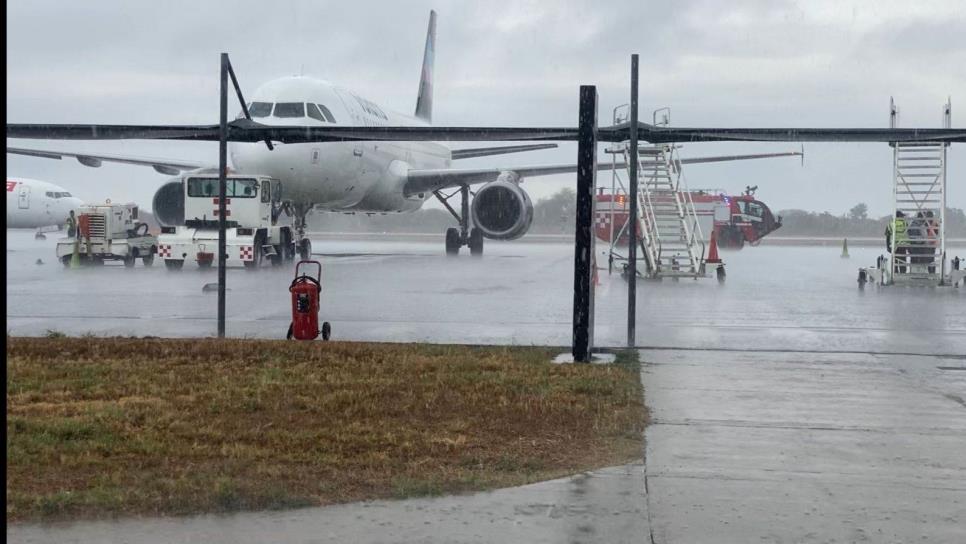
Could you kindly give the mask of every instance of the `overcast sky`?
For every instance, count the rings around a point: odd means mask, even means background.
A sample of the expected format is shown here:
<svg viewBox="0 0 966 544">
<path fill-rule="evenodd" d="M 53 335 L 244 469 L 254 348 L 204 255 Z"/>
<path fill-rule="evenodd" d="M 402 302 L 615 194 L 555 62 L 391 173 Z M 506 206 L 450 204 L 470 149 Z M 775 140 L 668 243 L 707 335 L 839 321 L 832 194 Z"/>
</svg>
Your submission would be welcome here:
<svg viewBox="0 0 966 544">
<path fill-rule="evenodd" d="M 438 10 L 434 120 L 438 125 L 576 125 L 578 86 L 598 84 L 602 125 L 609 124 L 613 107 L 628 101 L 630 54 L 641 54 L 641 115 L 648 121 L 654 108 L 670 106 L 673 125 L 729 127 L 887 127 L 889 95 L 896 97 L 903 127 L 940 127 L 942 103 L 952 95 L 954 128 L 966 126 L 966 10 L 962 1 L 643 1 L 609 2 L 312 1 L 70 1 L 12 0 L 7 5 L 7 122 L 92 123 L 217 123 L 219 52 L 228 52 L 245 93 L 273 78 L 303 73 L 337 82 L 390 109 L 410 114 L 414 106 L 429 9 Z M 891 152 L 887 144 L 806 144 L 804 168 L 796 158 L 688 167 L 685 174 L 690 186 L 740 191 L 747 185 L 759 185 L 759 197 L 773 209 L 798 208 L 842 214 L 859 201 L 867 203 L 873 216 L 891 213 Z M 165 177 L 148 168 L 119 165 L 90 169 L 72 160 L 62 162 L 10 155 L 7 174 L 51 180 L 87 200 L 135 201 L 146 207 Z M 146 142 L 59 142 L 8 140 L 10 145 L 217 162 L 217 144 Z M 558 150 L 458 162 L 461 168 L 575 162 L 576 146 L 564 143 Z M 966 209 L 966 144 L 953 144 L 949 155 L 948 204 Z M 684 146 L 682 157 L 798 149 L 798 144 L 704 143 Z M 526 180 L 524 185 L 536 199 L 575 183 L 573 175 Z M 597 183 L 610 185 L 610 174 L 601 172 Z"/>
</svg>

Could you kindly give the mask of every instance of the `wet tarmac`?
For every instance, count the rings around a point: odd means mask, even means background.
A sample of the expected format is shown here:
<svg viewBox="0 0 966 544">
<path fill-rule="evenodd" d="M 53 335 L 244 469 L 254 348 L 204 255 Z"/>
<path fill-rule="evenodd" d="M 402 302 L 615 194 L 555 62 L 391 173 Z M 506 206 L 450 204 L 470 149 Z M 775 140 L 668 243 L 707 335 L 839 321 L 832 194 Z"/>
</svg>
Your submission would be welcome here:
<svg viewBox="0 0 966 544">
<path fill-rule="evenodd" d="M 723 253 L 729 275 L 724 286 L 713 280 L 639 283 L 638 341 L 644 363 L 642 375 L 653 422 L 647 431 L 646 466 L 632 465 L 520 488 L 458 497 L 368 503 L 282 512 L 7 527 L 8 539 L 21 542 L 263 542 L 497 542 L 966 542 L 966 346 L 966 288 L 856 288 L 856 268 L 874 263 L 877 248 L 851 248 L 851 259 L 840 258 L 840 247 L 762 247 Z M 573 247 L 565 243 L 526 242 L 488 243 L 483 258 L 442 256 L 442 239 L 338 239 L 320 236 L 312 243 L 324 266 L 323 318 L 332 322 L 335 339 L 457 343 L 567 345 L 570 341 Z M 215 297 L 201 288 L 217 278 L 213 271 L 105 267 L 70 271 L 53 261 L 53 241 L 35 242 L 30 233 L 8 233 L 7 334 L 42 335 L 49 329 L 73 335 L 214 336 Z M 231 336 L 283 338 L 288 325 L 291 268 L 229 271 L 228 330 Z M 596 345 L 621 346 L 625 343 L 626 283 L 602 270 L 596 298 Z"/>
<path fill-rule="evenodd" d="M 872 265 L 879 252 L 874 248 L 853 248 L 850 259 L 839 258 L 840 248 L 768 246 L 723 253 L 728 276 L 724 286 L 712 279 L 639 283 L 637 344 L 643 347 L 831 350 L 928 353 L 966 353 L 966 289 L 857 289 L 857 267 Z M 571 340 L 573 247 L 567 243 L 489 242 L 482 258 L 443 256 L 442 239 L 384 240 L 317 237 L 312 245 L 323 264 L 322 319 L 332 322 L 334 339 L 421 342 L 568 346 Z M 7 330 L 14 335 L 44 335 L 48 329 L 70 334 L 123 335 L 177 337 L 213 336 L 216 332 L 216 294 L 203 292 L 203 285 L 217 281 L 216 271 L 187 267 L 178 273 L 160 267 L 126 269 L 119 264 L 70 271 L 54 260 L 55 237 L 35 242 L 30 232 L 7 232 Z M 289 284 L 294 274 L 291 266 L 250 271 L 228 270 L 227 334 L 237 337 L 284 338 L 290 321 Z M 626 341 L 626 282 L 602 269 L 597 289 L 595 339 L 598 346 L 623 346 Z M 606 256 L 599 256 L 599 265 L 606 268 Z"/>
<path fill-rule="evenodd" d="M 966 357 L 798 353 L 643 350 L 643 383 L 652 421 L 646 431 L 648 503 L 655 543 L 699 542 L 734 543 L 761 542 L 966 542 Z"/>
</svg>

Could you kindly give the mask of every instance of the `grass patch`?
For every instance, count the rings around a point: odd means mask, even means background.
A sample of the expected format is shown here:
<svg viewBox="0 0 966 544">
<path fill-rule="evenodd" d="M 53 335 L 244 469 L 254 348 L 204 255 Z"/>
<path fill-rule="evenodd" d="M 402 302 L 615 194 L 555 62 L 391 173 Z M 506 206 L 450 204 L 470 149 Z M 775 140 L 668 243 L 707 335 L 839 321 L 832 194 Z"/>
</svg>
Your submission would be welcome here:
<svg viewBox="0 0 966 544">
<path fill-rule="evenodd" d="M 367 499 L 439 495 L 523 484 L 640 459 L 645 414 L 635 352 L 621 352 L 615 365 L 553 365 L 548 362 L 560 350 L 543 348 L 265 341 L 255 340 L 96 338 L 7 338 L 7 515 L 9 520 L 70 519 L 126 515 L 167 515 L 319 505 Z"/>
</svg>

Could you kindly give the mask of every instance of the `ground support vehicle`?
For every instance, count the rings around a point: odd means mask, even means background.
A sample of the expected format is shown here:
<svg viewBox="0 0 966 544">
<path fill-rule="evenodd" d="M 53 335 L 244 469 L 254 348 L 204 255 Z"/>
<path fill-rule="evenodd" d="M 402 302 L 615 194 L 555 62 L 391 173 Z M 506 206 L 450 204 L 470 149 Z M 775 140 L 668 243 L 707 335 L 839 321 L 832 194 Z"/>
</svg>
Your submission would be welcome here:
<svg viewBox="0 0 966 544">
<path fill-rule="evenodd" d="M 867 283 L 877 285 L 938 286 L 961 286 L 966 274 L 961 258 L 948 256 L 945 237 L 947 169 L 947 151 L 949 143 L 926 141 L 914 142 L 894 142 L 889 144 L 893 150 L 893 179 L 894 211 L 886 232 L 888 255 L 879 255 L 875 267 L 859 268 L 857 281 L 861 289 Z M 948 100 L 943 108 L 943 128 L 951 128 L 951 106 Z M 890 128 L 897 128 L 898 109 L 893 101 L 890 106 Z"/>
<path fill-rule="evenodd" d="M 293 259 L 296 254 L 295 232 L 289 216 L 283 213 L 280 182 L 265 176 L 230 175 L 227 179 L 226 196 L 226 265 L 256 270 L 267 260 L 275 267 Z M 188 175 L 182 179 L 185 207 L 185 225 L 162 227 L 158 240 L 158 254 L 169 270 L 180 270 L 186 261 L 193 261 L 201 268 L 209 268 L 216 264 L 219 233 L 218 214 L 219 210 L 218 179 L 217 175 Z"/>
<path fill-rule="evenodd" d="M 101 205 L 82 206 L 78 211 L 76 232 L 74 237 L 61 238 L 56 247 L 57 258 L 66 266 L 70 266 L 76 251 L 79 264 L 99 265 L 109 260 L 120 260 L 128 267 L 133 267 L 140 258 L 145 266 L 151 266 L 158 249 L 157 237 L 148 234 L 148 225 L 138 221 L 138 206 L 129 204 L 112 204 L 108 202 Z"/>
</svg>

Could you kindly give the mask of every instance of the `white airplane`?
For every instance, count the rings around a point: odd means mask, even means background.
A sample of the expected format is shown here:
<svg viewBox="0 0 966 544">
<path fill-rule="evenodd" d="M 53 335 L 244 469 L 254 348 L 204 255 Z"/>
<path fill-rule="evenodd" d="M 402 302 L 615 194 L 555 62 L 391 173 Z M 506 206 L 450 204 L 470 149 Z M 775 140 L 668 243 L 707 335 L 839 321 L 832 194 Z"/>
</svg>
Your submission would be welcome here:
<svg viewBox="0 0 966 544">
<path fill-rule="evenodd" d="M 61 227 L 66 221 L 70 211 L 78 209 L 83 203 L 80 199 L 72 196 L 70 192 L 50 182 L 20 177 L 7 177 L 6 184 L 7 205 L 6 218 L 6 228 L 38 228 L 36 238 L 45 238 L 41 229 L 52 226 Z"/>
<path fill-rule="evenodd" d="M 279 179 L 296 220 L 301 255 L 311 254 L 310 242 L 304 237 L 305 217 L 310 210 L 377 212 L 388 213 L 417 211 L 429 198 L 437 197 L 457 220 L 460 226 L 446 231 L 446 253 L 456 255 L 465 244 L 473 255 L 482 255 L 484 238 L 511 240 L 525 235 L 532 221 L 532 201 L 520 184 L 525 177 L 576 172 L 576 164 L 477 169 L 452 169 L 452 162 L 463 159 L 557 147 L 547 143 L 452 150 L 442 143 L 429 141 L 401 141 L 400 136 L 378 141 L 363 134 L 356 142 L 342 137 L 312 142 L 310 137 L 291 144 L 272 138 L 229 142 L 229 157 L 235 173 L 266 175 Z M 287 77 L 271 81 L 258 88 L 233 124 L 248 123 L 242 128 L 331 129 L 395 130 L 399 128 L 432 129 L 433 83 L 436 13 L 431 10 L 414 116 L 395 113 L 341 86 L 309 77 Z M 8 153 L 58 159 L 72 156 L 86 166 L 99 167 L 104 161 L 150 166 L 160 173 L 172 175 L 204 169 L 212 166 L 178 161 L 7 147 Z M 153 199 L 153 211 L 161 224 L 174 225 L 184 222 L 184 204 L 180 178 L 174 178 L 159 188 Z M 764 154 L 683 159 L 684 164 L 798 155 L 799 151 Z M 22 136 L 8 124 L 8 137 L 45 137 L 58 129 L 52 125 L 31 125 L 42 130 Z M 447 202 L 458 193 L 462 198 L 459 212 Z M 94 139 L 111 138 L 111 131 L 94 131 Z M 186 127 L 165 127 L 183 135 Z M 471 197 L 469 187 L 484 184 Z M 449 196 L 441 191 L 456 188 Z M 602 170 L 612 165 L 600 164 Z"/>
</svg>

